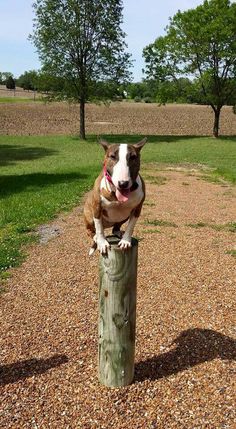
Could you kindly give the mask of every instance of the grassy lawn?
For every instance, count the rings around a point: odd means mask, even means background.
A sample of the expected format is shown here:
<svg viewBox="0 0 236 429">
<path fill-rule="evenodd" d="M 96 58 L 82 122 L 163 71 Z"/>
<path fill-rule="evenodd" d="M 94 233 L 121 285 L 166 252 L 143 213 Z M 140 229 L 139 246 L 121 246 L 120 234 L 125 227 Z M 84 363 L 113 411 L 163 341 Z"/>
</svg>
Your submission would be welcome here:
<svg viewBox="0 0 236 429">
<path fill-rule="evenodd" d="M 32 232 L 36 226 L 53 218 L 58 212 L 69 209 L 78 203 L 81 196 L 91 185 L 99 170 L 101 153 L 94 143 L 83 143 L 75 139 L 67 137 L 19 137 L 15 136 L 7 137 L 0 136 L 0 267 L 0 271 L 16 265 L 20 262 L 22 255 L 20 251 L 20 245 L 28 242 L 35 238 Z"/>
<path fill-rule="evenodd" d="M 81 197 L 91 186 L 102 165 L 103 150 L 95 142 L 96 138 L 91 135 L 85 143 L 76 138 L 63 136 L 0 136 L 0 273 L 18 264 L 23 257 L 21 249 L 22 244 L 35 240 L 35 236 L 33 232 L 38 225 L 48 221 L 63 210 L 69 210 L 79 202 Z M 234 183 L 236 182 L 236 138 L 223 138 L 216 140 L 211 138 L 151 136 L 147 145 L 143 151 L 143 162 L 177 164 L 190 163 L 204 164 L 215 169 L 214 174 L 219 175 Z M 123 136 L 103 136 L 112 142 L 133 142 L 139 140 L 140 136 Z"/>
<path fill-rule="evenodd" d="M 12 103 L 33 102 L 40 102 L 45 101 L 41 98 L 36 98 L 34 101 L 33 97 L 31 98 L 12 97 L 0 97 L 0 103 Z"/>
</svg>

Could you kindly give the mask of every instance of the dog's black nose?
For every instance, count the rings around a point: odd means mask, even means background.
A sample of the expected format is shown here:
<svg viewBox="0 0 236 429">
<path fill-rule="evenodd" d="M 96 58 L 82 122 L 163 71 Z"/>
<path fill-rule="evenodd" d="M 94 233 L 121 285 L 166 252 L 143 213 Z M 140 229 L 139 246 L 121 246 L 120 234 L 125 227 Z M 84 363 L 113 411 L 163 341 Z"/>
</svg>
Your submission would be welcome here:
<svg viewBox="0 0 236 429">
<path fill-rule="evenodd" d="M 128 188 L 129 182 L 130 181 L 118 181 L 118 186 L 120 189 L 124 189 Z"/>
</svg>

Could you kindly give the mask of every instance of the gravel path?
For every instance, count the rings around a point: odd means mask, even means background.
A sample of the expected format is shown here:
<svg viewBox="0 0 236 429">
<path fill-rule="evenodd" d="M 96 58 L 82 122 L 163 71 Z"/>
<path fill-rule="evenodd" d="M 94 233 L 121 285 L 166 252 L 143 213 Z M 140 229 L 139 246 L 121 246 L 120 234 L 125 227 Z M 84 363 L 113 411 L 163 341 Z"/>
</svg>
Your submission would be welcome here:
<svg viewBox="0 0 236 429">
<path fill-rule="evenodd" d="M 27 259 L 13 274 L 7 285 L 7 292 L 0 296 L 0 428 L 64 429 L 141 428 L 234 429 L 235 416 L 235 382 L 234 373 L 236 354 L 234 318 L 235 302 L 235 258 L 226 252 L 235 248 L 235 234 L 219 226 L 235 221 L 236 205 L 236 191 L 232 186 L 225 184 L 215 184 L 200 180 L 198 172 L 161 171 L 149 174 L 149 182 L 157 182 L 159 176 L 165 177 L 164 184 L 149 183 L 146 203 L 135 234 L 140 236 L 137 323 L 136 364 L 135 382 L 131 386 L 120 389 L 107 389 L 97 382 L 97 311 L 98 289 L 97 256 L 89 259 L 87 255 L 89 244 L 82 222 L 81 208 L 77 208 L 70 215 L 60 217 L 53 225 L 60 233 L 49 241 L 32 247 Z M 153 220 L 162 220 L 162 226 L 151 225 Z"/>
</svg>

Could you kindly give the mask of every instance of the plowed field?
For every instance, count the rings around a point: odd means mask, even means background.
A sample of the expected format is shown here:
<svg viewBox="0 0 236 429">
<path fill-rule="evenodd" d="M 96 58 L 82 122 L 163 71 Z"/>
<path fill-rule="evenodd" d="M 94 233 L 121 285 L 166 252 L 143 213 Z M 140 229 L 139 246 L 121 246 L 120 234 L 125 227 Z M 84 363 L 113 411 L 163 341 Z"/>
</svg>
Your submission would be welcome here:
<svg viewBox="0 0 236 429">
<path fill-rule="evenodd" d="M 86 107 L 86 127 L 87 133 L 96 134 L 125 134 L 166 135 L 211 135 L 213 124 L 213 112 L 211 108 L 206 106 L 184 105 L 174 105 L 158 106 L 157 104 L 129 103 L 124 102 L 122 103 L 113 103 L 109 106 L 89 104 Z M 8 104 L 0 103 L 0 134 L 23 135 L 76 134 L 79 129 L 79 106 L 65 103 L 42 104 L 30 102 L 28 103 Z M 236 115 L 233 114 L 232 108 L 227 106 L 222 109 L 220 134 L 225 135 L 236 135 Z"/>
</svg>

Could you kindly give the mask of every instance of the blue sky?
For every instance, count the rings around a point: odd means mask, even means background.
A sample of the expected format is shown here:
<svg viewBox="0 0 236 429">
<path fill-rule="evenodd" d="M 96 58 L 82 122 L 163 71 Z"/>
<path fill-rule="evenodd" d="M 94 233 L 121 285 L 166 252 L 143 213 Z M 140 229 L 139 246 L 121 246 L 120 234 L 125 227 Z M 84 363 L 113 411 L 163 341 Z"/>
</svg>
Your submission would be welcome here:
<svg viewBox="0 0 236 429">
<path fill-rule="evenodd" d="M 159 35 L 163 34 L 165 28 L 168 23 L 168 18 L 177 12 L 178 9 L 183 10 L 195 7 L 203 2 L 202 0 L 124 0 L 124 22 L 123 26 L 124 30 L 127 34 L 128 49 L 135 61 L 133 71 L 135 81 L 141 80 L 142 76 L 142 69 L 144 65 L 142 58 L 142 49 L 148 44 L 154 41 Z M 33 20 L 32 6 L 33 0 L 0 0 L 0 71 L 10 71 L 17 77 L 26 70 L 39 69 L 40 65 L 34 46 L 27 40 L 29 34 L 32 30 L 32 18 Z"/>
</svg>

